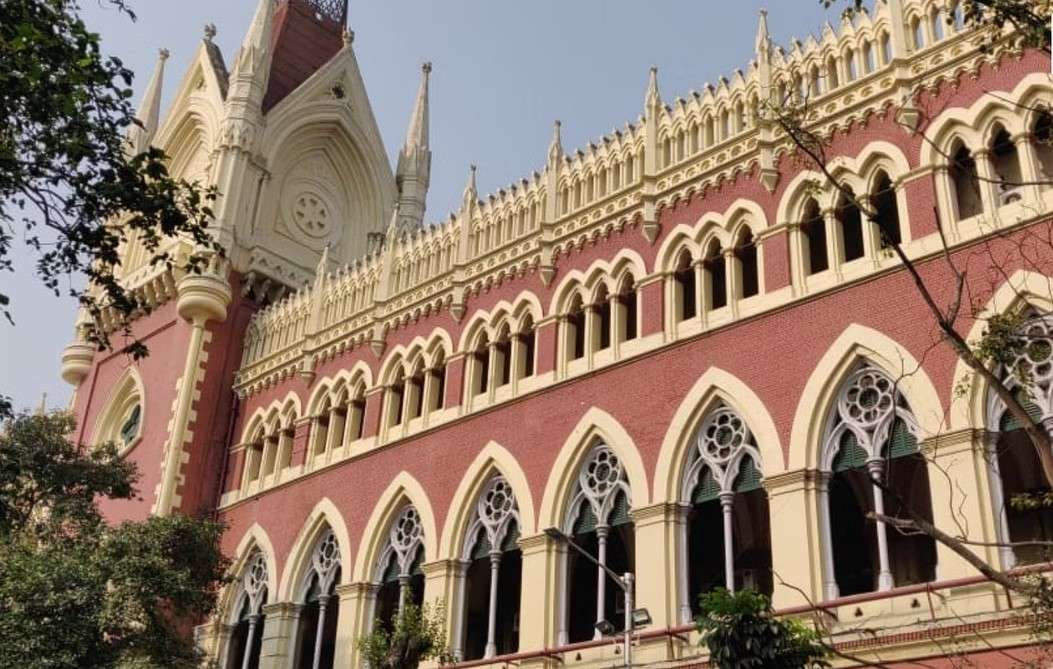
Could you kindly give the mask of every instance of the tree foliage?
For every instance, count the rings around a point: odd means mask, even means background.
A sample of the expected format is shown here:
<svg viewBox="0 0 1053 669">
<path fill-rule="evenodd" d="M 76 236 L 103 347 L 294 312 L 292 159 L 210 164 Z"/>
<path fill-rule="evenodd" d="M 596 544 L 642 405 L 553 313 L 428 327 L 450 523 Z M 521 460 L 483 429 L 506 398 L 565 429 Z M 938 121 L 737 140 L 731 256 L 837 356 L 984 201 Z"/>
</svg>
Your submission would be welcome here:
<svg viewBox="0 0 1053 669">
<path fill-rule="evenodd" d="M 102 54 L 99 36 L 89 30 L 79 15 L 79 0 L 5 0 L 0 19 L 0 118 L 0 270 L 12 271 L 12 244 L 20 238 L 35 258 L 35 273 L 57 296 L 64 288 L 97 317 L 106 306 L 126 317 L 147 306 L 121 284 L 119 248 L 132 237 L 145 247 L 152 263 L 175 263 L 164 242 L 181 236 L 203 250 L 217 250 L 208 233 L 214 191 L 170 176 L 163 151 L 152 148 L 134 156 L 125 135 L 137 122 L 131 100 L 132 73 L 119 59 Z M 135 19 L 123 0 L 99 0 L 120 13 Z M 0 312 L 11 321 L 10 296 L 0 291 Z M 88 339 L 105 346 L 104 334 L 89 326 Z M 196 253 L 186 262 L 190 269 L 199 269 L 205 256 Z M 87 277 L 89 288 L 77 287 L 81 276 Z"/>
<path fill-rule="evenodd" d="M 441 664 L 446 664 L 451 660 L 449 651 L 445 643 L 445 632 L 443 611 L 441 605 L 433 608 L 427 606 L 419 607 L 411 602 L 406 602 L 401 613 L 397 615 L 391 626 L 377 625 L 373 632 L 361 639 L 359 643 L 363 659 L 366 665 L 374 669 L 416 669 L 422 661 L 436 660 Z"/>
<path fill-rule="evenodd" d="M 47 669 L 122 667 L 197 667 L 200 659 L 189 638 L 187 623 L 204 619 L 212 610 L 228 564 L 218 548 L 223 527 L 216 522 L 179 515 L 109 526 L 97 507 L 98 498 L 130 499 L 135 495 L 135 468 L 119 458 L 112 445 L 85 453 L 66 438 L 75 425 L 70 415 L 58 413 L 49 415 L 18 415 L 0 431 L 0 668 Z"/>
<path fill-rule="evenodd" d="M 827 650 L 816 631 L 795 620 L 776 618 L 767 597 L 751 590 L 743 590 L 733 593 L 721 588 L 701 596 L 702 614 L 696 619 L 696 627 L 702 635 L 702 642 L 709 651 L 711 664 L 719 669 L 816 669 L 830 666 L 826 660 Z"/>
</svg>

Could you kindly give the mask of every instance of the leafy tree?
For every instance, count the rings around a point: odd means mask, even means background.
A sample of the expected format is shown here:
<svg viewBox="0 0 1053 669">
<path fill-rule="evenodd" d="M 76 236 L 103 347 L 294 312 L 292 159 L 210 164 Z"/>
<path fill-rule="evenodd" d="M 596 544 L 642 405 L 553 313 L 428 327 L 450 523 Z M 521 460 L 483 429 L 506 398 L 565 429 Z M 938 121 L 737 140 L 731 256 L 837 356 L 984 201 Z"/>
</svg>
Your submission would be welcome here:
<svg viewBox="0 0 1053 669">
<path fill-rule="evenodd" d="M 419 607 L 411 602 L 406 602 L 401 613 L 397 616 L 391 627 L 380 625 L 358 642 L 366 665 L 374 669 L 416 669 L 422 661 L 436 660 L 441 664 L 450 663 L 451 657 L 445 642 L 445 628 L 443 622 L 443 609 L 441 605 L 431 609 L 427 605 Z"/>
<path fill-rule="evenodd" d="M 186 622 L 200 620 L 212 611 L 228 564 L 219 549 L 221 524 L 180 515 L 109 526 L 97 507 L 98 498 L 129 499 L 134 496 L 135 468 L 118 457 L 112 444 L 87 453 L 70 443 L 67 436 L 74 427 L 73 417 L 59 412 L 49 415 L 17 415 L 0 431 L 0 668 L 47 669 L 122 667 L 197 667 L 200 659 L 189 638 Z"/>
<path fill-rule="evenodd" d="M 35 273 L 57 295 L 64 286 L 96 319 L 107 306 L 125 318 L 147 307 L 120 283 L 119 248 L 131 238 L 138 238 L 154 263 L 176 263 L 165 250 L 165 240 L 182 237 L 205 251 L 218 250 L 207 232 L 215 191 L 170 176 L 164 153 L 154 147 L 134 155 L 126 135 L 137 123 L 131 100 L 132 73 L 116 58 L 102 55 L 99 36 L 89 30 L 79 15 L 80 0 L 6 0 L 0 13 L 0 161 L 0 270 L 13 271 L 12 244 L 20 238 L 35 258 Z M 99 0 L 121 14 L 134 19 L 124 0 Z M 10 295 L 0 291 L 0 314 L 12 322 Z M 105 333 L 88 325 L 88 340 L 106 346 Z M 188 269 L 200 269 L 204 254 L 193 254 L 186 263 Z M 81 276 L 88 278 L 88 288 L 77 287 Z M 133 345 L 133 353 L 143 354 L 142 345 Z"/>
<path fill-rule="evenodd" d="M 710 654 L 710 663 L 718 669 L 816 669 L 830 666 L 825 658 L 829 652 L 816 631 L 796 620 L 776 618 L 767 597 L 752 590 L 743 590 L 733 593 L 721 588 L 701 596 L 702 614 L 696 619 L 696 626 Z"/>
</svg>

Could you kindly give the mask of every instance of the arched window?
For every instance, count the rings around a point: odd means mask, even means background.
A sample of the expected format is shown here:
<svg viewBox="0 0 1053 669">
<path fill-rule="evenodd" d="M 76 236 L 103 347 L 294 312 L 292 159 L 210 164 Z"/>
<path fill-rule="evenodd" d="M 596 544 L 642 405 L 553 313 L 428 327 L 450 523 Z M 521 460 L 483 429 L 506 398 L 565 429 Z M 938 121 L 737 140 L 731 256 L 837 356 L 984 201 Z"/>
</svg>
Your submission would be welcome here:
<svg viewBox="0 0 1053 669">
<path fill-rule="evenodd" d="M 838 66 L 837 61 L 834 56 L 829 56 L 826 62 L 826 75 L 828 83 L 827 89 L 830 90 L 836 89 L 839 85 Z"/>
<path fill-rule="evenodd" d="M 725 108 L 720 114 L 721 140 L 727 140 L 731 135 L 731 129 L 730 114 Z"/>
<path fill-rule="evenodd" d="M 490 371 L 490 344 L 488 336 L 485 332 L 481 332 L 478 338 L 472 354 L 472 373 L 470 386 L 472 395 L 480 395 L 486 393 L 489 387 Z"/>
<path fill-rule="evenodd" d="M 916 419 L 891 378 L 874 367 L 863 365 L 848 377 L 841 387 L 830 415 L 821 447 L 820 507 L 823 519 L 824 580 L 826 597 L 834 598 L 930 581 L 935 578 L 936 552 L 932 538 L 916 533 L 904 533 L 881 522 L 866 520 L 870 513 L 904 518 L 903 504 L 931 520 L 931 500 L 926 462 L 918 451 Z M 874 481 L 882 482 L 893 494 L 886 494 Z"/>
<path fill-rule="evenodd" d="M 426 378 L 423 360 L 418 357 L 414 364 L 412 372 L 406 380 L 405 388 L 406 398 L 405 396 L 404 422 L 420 418 L 424 413 L 425 383 Z"/>
<path fill-rule="evenodd" d="M 565 348 L 568 360 L 575 360 L 583 358 L 585 354 L 585 316 L 581 294 L 576 294 L 572 300 L 565 321 Z"/>
<path fill-rule="evenodd" d="M 616 316 L 615 323 L 619 343 L 635 339 L 638 335 L 639 296 L 636 287 L 635 280 L 631 273 L 627 273 L 623 278 L 619 286 L 619 290 L 616 302 L 618 309 Z"/>
<path fill-rule="evenodd" d="M 511 382 L 512 378 L 512 342 L 509 328 L 507 323 L 503 324 L 493 345 L 494 383 L 495 388 L 499 388 L 504 386 Z"/>
<path fill-rule="evenodd" d="M 702 266 L 703 270 L 703 295 L 707 311 L 721 308 L 727 306 L 727 283 L 726 260 L 719 240 L 713 238 L 708 245 Z"/>
<path fill-rule="evenodd" d="M 866 41 L 863 48 L 864 69 L 867 74 L 873 73 L 877 68 L 876 56 L 873 44 L 871 41 Z"/>
<path fill-rule="evenodd" d="M 919 17 L 914 17 L 911 22 L 911 31 L 913 38 L 913 45 L 916 51 L 924 48 L 924 27 Z"/>
<path fill-rule="evenodd" d="M 116 384 L 106 407 L 101 413 L 92 436 L 92 444 L 97 445 L 112 443 L 117 448 L 119 453 L 126 453 L 139 443 L 142 437 L 143 423 L 143 402 L 141 385 L 134 371 L 130 368 Z"/>
<path fill-rule="evenodd" d="M 889 34 L 883 32 L 879 38 L 880 49 L 881 53 L 882 65 L 889 65 L 893 58 L 891 42 Z"/>
<path fill-rule="evenodd" d="M 706 118 L 705 125 L 705 143 L 706 147 L 710 147 L 714 145 L 715 139 L 714 119 L 710 116 Z"/>
<path fill-rule="evenodd" d="M 312 552 L 310 566 L 302 584 L 298 602 L 302 607 L 298 616 L 295 666 L 299 669 L 332 669 L 336 645 L 340 598 L 334 593 L 341 571 L 339 545 L 331 530 L 327 530 L 320 538 Z"/>
<path fill-rule="evenodd" d="M 961 2 L 955 2 L 951 11 L 951 16 L 954 29 L 956 33 L 961 31 L 965 28 L 964 11 Z"/>
<path fill-rule="evenodd" d="M 266 562 L 262 554 L 256 551 L 247 561 L 237 585 L 238 593 L 235 598 L 233 624 L 226 656 L 226 669 L 257 669 L 259 664 L 265 615 L 262 610 L 268 601 L 268 574 Z"/>
<path fill-rule="evenodd" d="M 736 297 L 747 298 L 759 294 L 759 274 L 757 248 L 751 229 L 745 225 L 739 235 L 735 246 L 734 255 L 738 277 L 737 282 L 739 293 Z"/>
<path fill-rule="evenodd" d="M 444 352 L 441 348 L 436 350 L 432 365 L 428 371 L 428 377 L 425 386 L 427 412 L 433 412 L 442 409 L 445 403 L 446 365 Z"/>
<path fill-rule="evenodd" d="M 1016 146 L 1009 134 L 1004 128 L 998 127 L 997 132 L 993 135 L 989 149 L 989 153 L 995 178 L 997 182 L 1000 205 L 1022 200 L 1022 178 L 1020 162 Z"/>
<path fill-rule="evenodd" d="M 323 455 L 326 451 L 329 443 L 329 437 L 330 415 L 332 407 L 332 403 L 328 393 L 323 398 L 317 413 L 313 418 L 311 434 L 312 447 L 311 452 L 315 456 Z"/>
<path fill-rule="evenodd" d="M 420 568 L 424 561 L 423 530 L 419 514 L 413 506 L 408 505 L 399 512 L 390 528 L 386 542 L 375 569 L 375 582 L 378 587 L 376 596 L 374 624 L 390 630 L 408 602 L 420 607 L 423 602 L 424 575 Z"/>
<path fill-rule="evenodd" d="M 607 284 L 601 282 L 596 292 L 596 300 L 593 304 L 593 321 L 595 325 L 593 332 L 593 350 L 598 351 L 603 351 L 611 348 L 611 331 L 614 323 L 611 307 L 611 298 L 607 290 Z"/>
<path fill-rule="evenodd" d="M 861 213 L 855 199 L 854 195 L 850 196 L 851 188 L 845 187 L 848 193 L 842 191 L 839 200 L 837 211 L 837 218 L 841 228 L 842 257 L 846 262 L 862 258 L 865 253 Z"/>
<path fill-rule="evenodd" d="M 999 539 L 1004 545 L 1002 549 L 1003 568 L 1008 569 L 1018 564 L 1028 564 L 1049 561 L 1051 557 L 1049 548 L 1033 542 L 1053 542 L 1053 511 L 1047 508 L 1027 509 L 1018 508 L 1010 503 L 1014 497 L 1023 494 L 1050 495 L 1050 489 L 1034 446 L 1018 420 L 1008 412 L 1004 403 L 990 390 L 987 398 L 988 430 L 996 433 L 987 461 L 990 469 L 993 499 L 998 521 Z M 1021 402 L 1034 422 L 1042 425 L 1053 416 L 1053 318 L 1031 311 L 1019 329 L 1020 350 L 1014 359 L 997 371 L 1005 384 Z"/>
<path fill-rule="evenodd" d="M 968 219 L 981 213 L 983 208 L 980 186 L 976 163 L 969 150 L 963 143 L 958 142 L 951 154 L 952 158 L 949 171 L 953 186 L 958 220 Z"/>
<path fill-rule="evenodd" d="M 817 202 L 813 199 L 809 199 L 803 210 L 804 214 L 802 219 L 801 228 L 804 248 L 803 258 L 807 264 L 805 268 L 807 274 L 815 274 L 827 270 L 829 266 L 826 241 L 826 227 L 824 218 Z"/>
<path fill-rule="evenodd" d="M 845 63 L 846 77 L 847 81 L 850 82 L 855 81 L 858 77 L 858 72 L 856 60 L 856 52 L 850 48 L 844 52 L 843 59 Z"/>
<path fill-rule="evenodd" d="M 517 350 L 516 373 L 518 379 L 530 377 L 535 373 L 536 343 L 536 331 L 532 316 L 527 314 L 524 318 L 516 337 L 519 345 Z"/>
<path fill-rule="evenodd" d="M 600 563 L 619 574 L 634 571 L 634 527 L 630 516 L 631 493 L 622 463 L 612 449 L 598 440 L 592 447 L 580 470 L 564 522 L 563 531 L 588 553 L 596 557 Z M 624 616 L 618 613 L 623 591 L 603 569 L 573 551 L 566 554 L 565 573 L 566 597 L 559 637 L 561 645 L 601 637 L 595 626 L 601 621 L 608 621 L 616 631 L 624 630 Z"/>
<path fill-rule="evenodd" d="M 681 321 L 693 318 L 697 315 L 697 301 L 696 274 L 690 250 L 683 249 L 678 256 L 674 276 L 674 302 L 677 316 Z"/>
<path fill-rule="evenodd" d="M 406 385 L 405 373 L 400 364 L 395 373 L 393 382 L 391 383 L 386 392 L 388 405 L 388 419 L 387 423 L 389 427 L 399 425 L 403 422 L 404 412 Z"/>
<path fill-rule="evenodd" d="M 944 37 L 944 22 L 945 20 L 941 12 L 938 10 L 932 14 L 931 18 L 932 32 L 934 41 L 941 41 Z"/>
<path fill-rule="evenodd" d="M 497 475 L 487 484 L 476 505 L 475 513 L 467 534 L 462 558 L 467 565 L 464 581 L 464 609 L 462 615 L 463 651 L 460 658 L 466 661 L 515 653 L 518 649 L 522 560 L 518 544 L 519 532 L 519 519 L 516 501 L 510 485 L 504 477 Z"/>
<path fill-rule="evenodd" d="M 813 97 L 817 97 L 823 93 L 821 78 L 818 66 L 813 65 L 810 71 L 810 87 L 809 94 Z"/>
<path fill-rule="evenodd" d="M 1039 112 L 1032 127 L 1031 139 L 1038 162 L 1039 179 L 1044 182 L 1043 187 L 1048 188 L 1053 180 L 1053 115 L 1048 111 L 1044 110 Z"/>
<path fill-rule="evenodd" d="M 896 191 L 887 173 L 880 171 L 873 182 L 873 189 L 871 195 L 871 207 L 874 214 L 874 223 L 877 225 L 882 248 L 901 243 L 902 239 Z"/>
<path fill-rule="evenodd" d="M 761 484 L 760 455 L 748 426 L 738 413 L 721 404 L 708 413 L 699 428 L 690 451 L 681 495 L 682 501 L 690 506 L 684 531 L 687 551 L 687 587 L 680 590 L 688 599 L 681 602 L 681 620 L 689 620 L 699 613 L 699 595 L 718 587 L 730 590 L 749 588 L 770 596 L 773 587 L 768 503 L 767 495 Z"/>
</svg>

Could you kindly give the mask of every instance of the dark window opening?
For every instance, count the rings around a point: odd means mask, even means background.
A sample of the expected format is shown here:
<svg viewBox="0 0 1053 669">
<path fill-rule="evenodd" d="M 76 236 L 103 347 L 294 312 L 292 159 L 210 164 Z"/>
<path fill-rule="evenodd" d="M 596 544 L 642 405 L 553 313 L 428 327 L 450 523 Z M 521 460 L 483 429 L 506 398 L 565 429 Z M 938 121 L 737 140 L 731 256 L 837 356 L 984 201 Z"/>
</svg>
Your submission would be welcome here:
<svg viewBox="0 0 1053 669">
<path fill-rule="evenodd" d="M 627 341 L 635 339 L 638 335 L 638 329 L 637 325 L 638 315 L 638 304 L 639 298 L 637 294 L 633 277 L 629 276 L 625 281 L 621 292 L 618 297 L 619 302 L 623 310 L 624 321 L 622 325 L 622 340 Z"/>
<path fill-rule="evenodd" d="M 401 424 L 403 416 L 404 402 L 405 382 L 400 375 L 389 391 L 389 398 L 391 419 L 389 425 L 393 426 Z"/>
<path fill-rule="evenodd" d="M 862 258 L 865 253 L 861 213 L 853 198 L 842 194 L 841 203 L 838 209 L 837 216 L 841 226 L 842 236 L 843 257 L 846 262 Z"/>
<path fill-rule="evenodd" d="M 744 299 L 759 294 L 759 274 L 757 248 L 751 231 L 745 229 L 735 250 L 735 255 L 739 264 L 741 280 L 741 295 Z"/>
<path fill-rule="evenodd" d="M 802 227 L 805 242 L 807 247 L 806 254 L 808 261 L 807 274 L 815 274 L 827 270 L 829 266 L 826 244 L 826 229 L 825 222 L 817 203 L 812 199 L 806 208 L 804 220 Z"/>
<path fill-rule="evenodd" d="M 486 336 L 483 336 L 473 355 L 475 372 L 474 387 L 475 394 L 482 394 L 488 391 L 490 372 L 490 359 L 489 342 Z"/>
<path fill-rule="evenodd" d="M 227 669 L 258 669 L 262 645 L 263 630 L 265 623 L 265 616 L 260 615 L 253 630 L 251 647 L 248 646 L 249 639 L 250 617 L 247 599 L 237 622 L 232 632 L 227 665 Z M 248 663 L 244 662 L 248 653 Z"/>
<path fill-rule="evenodd" d="M 995 178 L 998 183 L 999 194 L 1002 204 L 1007 203 L 1015 198 L 1019 200 L 1020 196 L 1016 191 L 1021 185 L 1023 180 L 1017 148 L 1006 130 L 1002 129 L 994 136 L 990 149 L 990 154 Z"/>
<path fill-rule="evenodd" d="M 500 365 L 496 386 L 500 387 L 509 383 L 511 379 L 511 367 L 512 363 L 511 352 L 511 342 L 506 332 L 500 341 L 495 346 L 496 352 Z"/>
<path fill-rule="evenodd" d="M 597 566 L 579 556 L 575 550 L 567 554 L 568 566 L 567 572 L 569 593 L 567 625 L 568 641 L 572 643 L 592 639 L 595 631 L 594 625 L 597 621 Z M 615 524 L 609 528 L 607 539 L 607 566 L 618 574 L 634 570 L 634 527 L 625 514 L 619 514 L 616 509 L 612 514 L 611 522 Z M 624 629 L 624 593 L 608 576 L 604 579 L 605 595 L 605 608 L 602 616 L 619 632 Z M 598 555 L 598 540 L 594 516 L 586 501 L 575 525 L 574 540 L 592 555 Z M 614 507 L 627 507 L 623 494 Z"/>
<path fill-rule="evenodd" d="M 599 332 L 599 341 L 598 345 L 600 350 L 607 349 L 611 343 L 611 325 L 612 319 L 611 308 L 611 304 L 604 293 L 602 300 L 596 307 Z"/>
<path fill-rule="evenodd" d="M 1053 509 L 1046 508 L 1030 509 L 1017 509 L 1011 503 L 1013 498 L 1022 494 L 1039 495 L 1048 494 L 1050 489 L 1044 479 L 1042 467 L 1029 438 L 1022 429 L 1004 429 L 997 445 L 997 457 L 1002 486 L 1003 508 L 995 511 L 1005 513 L 1008 526 L 1010 542 L 1053 541 Z M 1051 557 L 1051 547 L 1038 545 L 1013 546 L 1013 551 L 1018 563 L 1031 564 L 1049 561 Z"/>
<path fill-rule="evenodd" d="M 950 174 L 953 182 L 959 220 L 966 219 L 981 213 L 983 206 L 976 163 L 966 146 L 961 145 L 953 155 L 952 162 L 950 168 Z"/>
<path fill-rule="evenodd" d="M 703 265 L 707 278 L 707 287 L 709 294 L 708 305 L 710 309 L 718 309 L 727 305 L 727 297 L 726 264 L 720 244 L 715 241 L 711 245 Z"/>
<path fill-rule="evenodd" d="M 430 411 L 438 410 L 444 407 L 445 393 L 446 371 L 445 365 L 441 364 L 437 368 L 433 369 L 430 373 L 433 379 L 433 384 L 435 391 L 431 401 Z"/>
<path fill-rule="evenodd" d="M 1040 179 L 1044 188 L 1048 188 L 1053 183 L 1053 116 L 1047 111 L 1041 111 L 1033 127 L 1032 138 L 1033 146 L 1039 162 Z"/>
<path fill-rule="evenodd" d="M 875 217 L 874 222 L 878 228 L 882 248 L 900 244 L 902 240 L 896 193 L 888 176 L 882 172 L 875 182 L 874 193 L 871 198 Z"/>
<path fill-rule="evenodd" d="M 685 251 L 680 256 L 674 277 L 679 301 L 679 311 L 681 320 L 687 320 L 693 318 L 697 315 L 697 296 L 695 272 L 690 254 Z"/>
<path fill-rule="evenodd" d="M 321 608 L 320 603 L 320 595 L 315 578 L 307 595 L 298 623 L 299 638 L 296 667 L 300 669 L 311 669 L 315 666 L 314 661 Z M 339 597 L 330 592 L 326 604 L 325 617 L 321 631 L 322 637 L 319 653 L 318 669 L 332 669 L 334 661 L 339 611 Z M 338 574 L 334 583 L 339 579 Z"/>
<path fill-rule="evenodd" d="M 481 530 L 472 554 L 473 558 L 465 574 L 465 603 L 463 660 L 468 661 L 480 659 L 485 656 L 489 621 L 491 578 L 490 544 L 487 540 L 485 530 Z M 519 534 L 510 528 L 500 555 L 498 570 L 497 605 L 495 616 L 495 643 L 497 656 L 511 654 L 518 651 L 522 566 L 521 553 L 516 543 Z"/>
<path fill-rule="evenodd" d="M 570 329 L 571 359 L 574 360 L 584 357 L 585 353 L 585 317 L 580 298 L 576 298 L 567 317 L 567 325 Z"/>
<path fill-rule="evenodd" d="M 536 338 L 536 332 L 533 328 L 532 322 L 525 326 L 523 331 L 520 336 L 521 344 L 523 348 L 523 361 L 522 378 L 529 377 L 534 374 L 535 362 Z"/>
<path fill-rule="evenodd" d="M 423 373 L 418 373 L 411 378 L 408 383 L 408 388 L 411 394 L 413 401 L 409 418 L 410 420 L 418 418 L 422 416 L 424 407 L 424 380 Z"/>
</svg>

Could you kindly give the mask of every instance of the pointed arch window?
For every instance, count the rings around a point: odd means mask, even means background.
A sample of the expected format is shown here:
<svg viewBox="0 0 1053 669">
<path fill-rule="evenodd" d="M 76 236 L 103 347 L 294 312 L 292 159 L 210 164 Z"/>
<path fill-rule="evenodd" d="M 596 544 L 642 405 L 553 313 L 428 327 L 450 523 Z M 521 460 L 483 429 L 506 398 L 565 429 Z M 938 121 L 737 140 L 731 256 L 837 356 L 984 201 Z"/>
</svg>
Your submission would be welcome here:
<svg viewBox="0 0 1053 669">
<path fill-rule="evenodd" d="M 806 274 L 815 274 L 827 270 L 829 266 L 826 238 L 826 227 L 824 218 L 817 202 L 810 198 L 804 208 L 804 214 L 801 226 L 801 230 L 803 234 L 804 250 L 804 258 L 806 262 Z"/>
<path fill-rule="evenodd" d="M 566 317 L 565 326 L 566 331 L 565 342 L 568 360 L 577 360 L 585 357 L 586 329 L 586 320 L 581 295 L 576 293 L 572 300 Z"/>
<path fill-rule="evenodd" d="M 606 284 L 601 284 L 597 290 L 594 304 L 592 308 L 595 327 L 593 335 L 594 339 L 593 344 L 594 350 L 604 350 L 610 347 L 611 343 L 612 319 L 612 312 L 610 299 Z"/>
<path fill-rule="evenodd" d="M 837 218 L 841 228 L 842 259 L 847 262 L 861 258 L 865 255 L 865 248 L 861 213 L 854 197 L 842 192 L 840 196 L 837 211 Z M 852 189 L 846 186 L 846 190 L 851 193 Z"/>
<path fill-rule="evenodd" d="M 931 581 L 935 578 L 936 556 L 935 544 L 928 536 L 902 533 L 880 521 L 870 522 L 866 517 L 870 513 L 902 518 L 904 504 L 931 520 L 931 500 L 926 462 L 917 448 L 917 421 L 892 379 L 882 371 L 864 364 L 845 380 L 836 398 L 821 447 L 820 507 L 823 520 L 824 587 L 827 598 L 891 589 L 900 586 Z M 874 482 L 880 482 L 893 493 L 888 494 Z"/>
<path fill-rule="evenodd" d="M 489 387 L 490 367 L 490 344 L 488 335 L 484 332 L 479 335 L 475 348 L 471 357 L 472 376 L 470 387 L 472 395 L 480 395 L 486 393 Z"/>
<path fill-rule="evenodd" d="M 256 551 L 247 561 L 237 585 L 238 593 L 235 599 L 233 626 L 228 647 L 226 661 L 226 669 L 258 669 L 260 658 L 263 628 L 265 617 L 263 610 L 268 601 L 268 572 L 265 559 L 260 551 Z"/>
<path fill-rule="evenodd" d="M 686 523 L 681 524 L 682 532 L 681 541 L 686 542 L 686 574 L 681 574 L 681 622 L 688 622 L 698 613 L 699 595 L 718 587 L 734 590 L 748 588 L 770 595 L 772 591 L 771 548 L 767 494 L 761 484 L 760 454 L 747 424 L 737 412 L 725 405 L 718 405 L 706 415 L 699 428 L 689 454 L 681 495 L 682 501 L 690 506 Z"/>
<path fill-rule="evenodd" d="M 702 266 L 703 270 L 703 295 L 705 302 L 705 310 L 710 311 L 727 306 L 728 301 L 726 261 L 722 247 L 718 239 L 714 239 L 709 243 Z"/>
<path fill-rule="evenodd" d="M 536 332 L 532 315 L 528 314 L 524 317 L 516 337 L 518 347 L 516 348 L 515 373 L 517 380 L 533 376 L 535 370 Z"/>
<path fill-rule="evenodd" d="M 674 274 L 674 298 L 676 313 L 680 321 L 688 320 L 697 316 L 697 293 L 696 274 L 690 250 L 684 249 L 679 253 Z"/>
<path fill-rule="evenodd" d="M 738 237 L 734 251 L 734 255 L 738 277 L 737 283 L 739 293 L 737 297 L 748 298 L 760 293 L 759 286 L 758 251 L 752 231 L 748 226 L 744 226 Z"/>
<path fill-rule="evenodd" d="M 616 303 L 618 310 L 615 321 L 615 325 L 617 329 L 617 339 L 619 343 L 634 340 L 638 335 L 639 294 L 636 288 L 635 280 L 632 274 L 627 273 L 620 282 Z"/>
<path fill-rule="evenodd" d="M 1043 187 L 1048 188 L 1053 180 L 1053 117 L 1048 110 L 1043 110 L 1038 113 L 1032 126 L 1031 140 L 1038 162 L 1039 180 L 1044 182 Z"/>
<path fill-rule="evenodd" d="M 958 142 L 952 153 L 952 158 L 949 170 L 954 192 L 958 220 L 968 219 L 981 213 L 983 208 L 979 179 L 976 162 L 968 148 L 964 143 Z"/>
<path fill-rule="evenodd" d="M 617 573 L 634 571 L 635 556 L 634 527 L 630 516 L 631 494 L 624 468 L 615 452 L 603 442 L 597 441 L 592 447 L 579 472 L 563 528 L 585 551 L 597 557 L 600 562 Z M 566 593 L 559 637 L 561 645 L 600 637 L 594 625 L 604 619 L 620 632 L 624 624 L 622 591 L 608 576 L 605 571 L 574 552 L 565 555 L 565 575 Z"/>
<path fill-rule="evenodd" d="M 881 171 L 876 176 L 871 196 L 871 207 L 874 214 L 874 222 L 878 229 L 880 244 L 882 248 L 900 244 L 902 239 L 896 191 L 887 173 Z"/>
<path fill-rule="evenodd" d="M 111 443 L 115 445 L 119 453 L 124 454 L 138 444 L 142 437 L 143 425 L 143 407 L 142 386 L 133 370 L 129 369 L 115 386 L 112 396 L 97 422 L 91 442 L 96 445 Z"/>
<path fill-rule="evenodd" d="M 375 569 L 375 579 L 377 587 L 375 610 L 375 624 L 390 630 L 408 602 L 420 607 L 423 602 L 424 577 L 421 568 L 424 558 L 423 542 L 424 536 L 423 528 L 419 514 L 413 506 L 407 506 L 399 512 L 389 530 L 385 545 Z"/>
<path fill-rule="evenodd" d="M 319 539 L 312 552 L 309 568 L 302 584 L 298 603 L 302 606 L 297 623 L 297 647 L 295 665 L 298 669 L 329 669 L 333 667 L 336 645 L 338 618 L 340 613 L 339 598 L 334 591 L 340 578 L 341 566 L 339 545 L 331 530 L 327 530 Z"/>
<path fill-rule="evenodd" d="M 990 390 L 987 399 L 987 423 L 994 436 L 989 442 L 988 464 L 994 505 L 997 516 L 1003 568 L 1008 569 L 1019 564 L 1031 564 L 1051 560 L 1051 552 L 1048 547 L 1027 542 L 1053 542 L 1053 509 L 1021 509 L 1009 504 L 1014 497 L 1021 494 L 1050 494 L 1050 488 L 1043 474 L 1043 468 L 1035 449 L 1020 423 L 1008 412 L 1005 404 Z M 1018 331 L 1019 350 L 1014 360 L 997 370 L 1006 386 L 1021 402 L 1033 421 L 1048 430 L 1053 418 L 1053 316 L 1039 314 L 1030 308 Z"/>
<path fill-rule="evenodd" d="M 522 558 L 518 543 L 520 525 L 517 505 L 511 486 L 503 476 L 497 475 L 488 482 L 477 502 L 473 519 L 469 527 L 462 556 L 465 566 L 462 627 L 463 641 L 461 657 L 466 661 L 515 653 L 518 649 L 518 642 L 522 573 Z"/>
<path fill-rule="evenodd" d="M 992 138 L 989 149 L 991 165 L 997 184 L 1000 205 L 1022 200 L 1022 192 L 1021 185 L 1023 180 L 1021 170 L 1021 166 L 1016 145 L 1007 131 L 1000 126 Z"/>
</svg>

